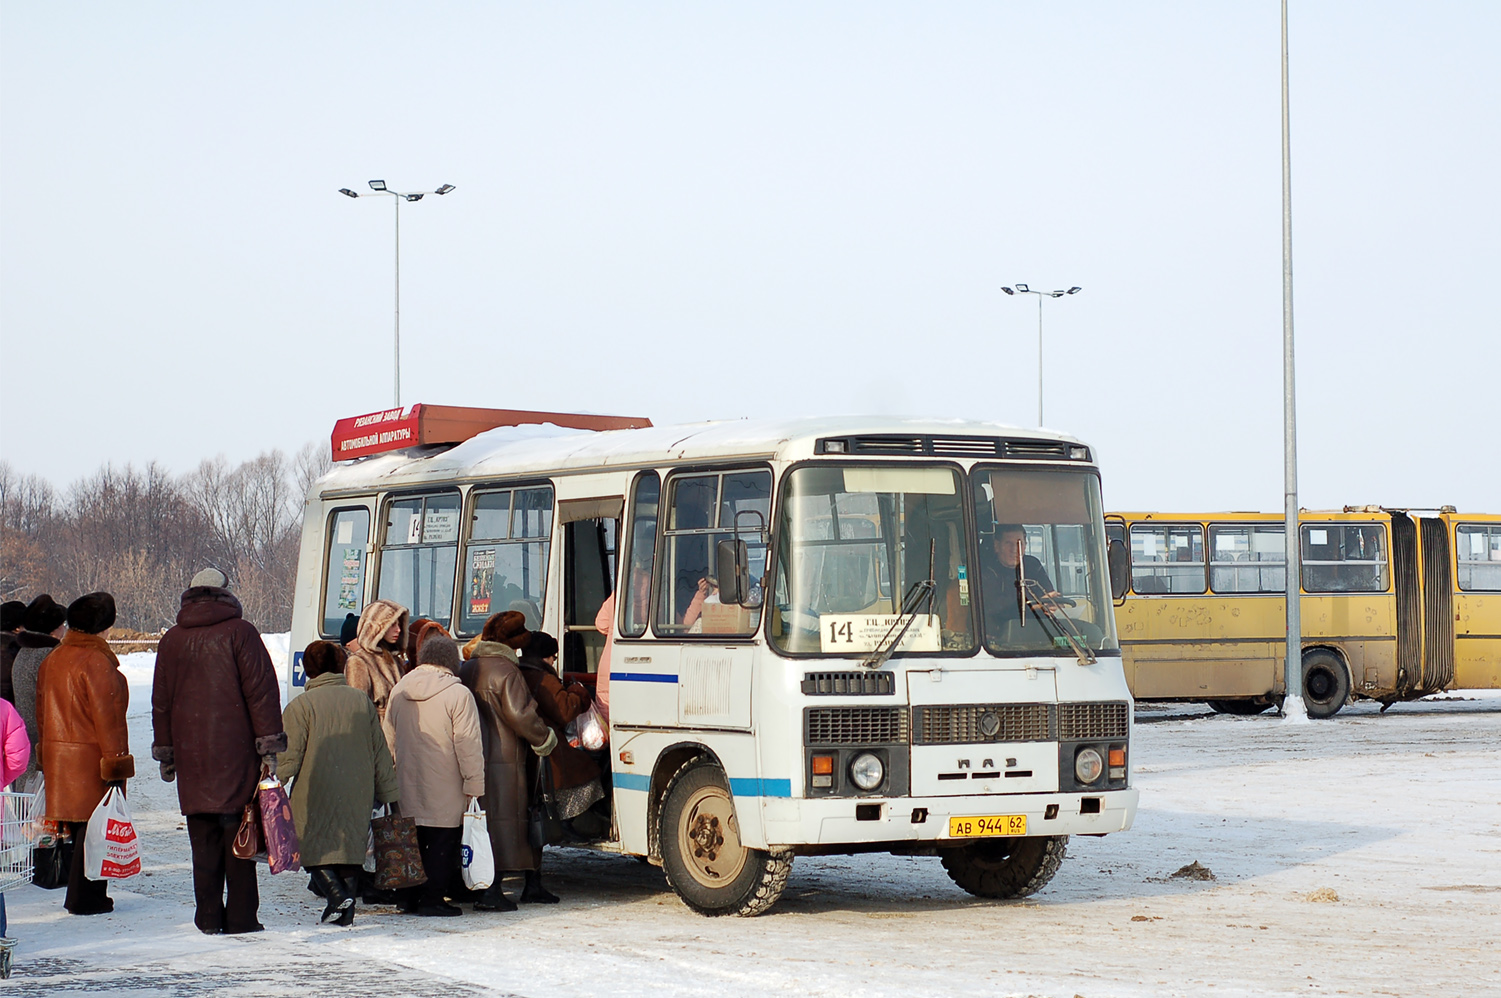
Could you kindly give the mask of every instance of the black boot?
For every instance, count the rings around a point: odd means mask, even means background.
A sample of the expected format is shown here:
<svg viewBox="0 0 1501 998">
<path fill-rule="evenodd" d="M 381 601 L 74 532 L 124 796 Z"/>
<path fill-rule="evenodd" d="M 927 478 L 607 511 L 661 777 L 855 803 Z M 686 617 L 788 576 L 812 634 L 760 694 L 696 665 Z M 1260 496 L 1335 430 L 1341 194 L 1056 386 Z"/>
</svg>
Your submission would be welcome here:
<svg viewBox="0 0 1501 998">
<path fill-rule="evenodd" d="M 335 920 L 344 925 L 352 924 L 354 898 L 348 893 L 342 880 L 335 872 L 327 867 L 309 867 L 309 873 L 316 881 L 328 903 L 320 919 L 324 924 Z"/>
<path fill-rule="evenodd" d="M 503 891 L 501 878 L 497 877 L 495 881 L 474 904 L 474 910 L 488 912 L 511 912 L 517 910 L 517 905 Z"/>
<path fill-rule="evenodd" d="M 554 904 L 558 903 L 560 899 L 545 889 L 540 882 L 540 870 L 526 870 L 524 874 L 524 886 L 518 901 L 522 903 L 533 903 Z"/>
</svg>

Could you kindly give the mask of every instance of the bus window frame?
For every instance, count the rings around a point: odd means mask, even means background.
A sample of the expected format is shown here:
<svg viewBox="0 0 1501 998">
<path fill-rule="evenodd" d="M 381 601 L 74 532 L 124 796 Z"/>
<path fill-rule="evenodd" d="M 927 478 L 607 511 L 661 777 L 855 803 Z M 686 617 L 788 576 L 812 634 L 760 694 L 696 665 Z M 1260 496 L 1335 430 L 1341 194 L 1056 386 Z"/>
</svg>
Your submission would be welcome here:
<svg viewBox="0 0 1501 998">
<path fill-rule="evenodd" d="M 778 497 L 776 472 L 769 462 L 735 462 L 673 466 L 664 472 L 655 468 L 661 476 L 658 506 L 658 526 L 653 561 L 649 628 L 639 637 L 622 640 L 643 640 L 648 633 L 656 640 L 727 644 L 754 643 L 760 636 L 769 599 L 765 579 L 761 606 L 757 608 L 750 631 L 741 633 L 694 633 L 683 631 L 661 632 L 657 602 L 663 588 L 660 576 L 665 567 L 666 546 L 669 532 L 671 486 L 676 479 L 710 475 L 722 476 L 745 472 L 765 472 L 769 475 L 768 522 L 764 525 L 767 579 L 771 578 L 773 538 Z M 675 534 L 680 537 L 695 532 L 710 536 L 734 531 L 717 525 L 723 496 L 717 492 L 714 509 L 715 527 L 711 529 L 697 528 Z"/>
<path fill-rule="evenodd" d="M 1208 521 L 1166 520 L 1142 520 L 1129 521 L 1127 535 L 1127 549 L 1129 557 L 1130 581 L 1129 591 L 1133 595 L 1148 597 L 1204 596 L 1210 594 L 1209 579 L 1210 553 L 1207 549 Z M 1132 534 L 1137 527 L 1170 529 L 1195 526 L 1200 532 L 1201 547 L 1204 551 L 1204 560 L 1198 563 L 1188 562 L 1142 562 L 1143 566 L 1192 566 L 1196 564 L 1202 568 L 1203 584 L 1201 589 L 1192 591 L 1142 592 L 1136 588 L 1136 568 L 1138 564 L 1134 557 L 1135 546 L 1132 542 Z"/>
<path fill-rule="evenodd" d="M 653 625 L 655 618 L 656 571 L 659 548 L 663 533 L 662 524 L 663 517 L 665 476 L 659 468 L 644 468 L 632 477 L 626 495 L 626 505 L 622 513 L 623 524 L 621 530 L 622 537 L 617 538 L 617 565 L 615 590 L 616 612 L 611 641 L 637 641 L 656 640 Z M 648 575 L 647 622 L 638 634 L 627 634 L 624 625 L 630 596 L 625 587 L 635 554 L 636 532 L 636 500 L 640 484 L 648 476 L 656 477 L 658 490 L 657 507 L 657 525 L 652 547 L 652 558 Z"/>
<path fill-rule="evenodd" d="M 1460 584 L 1459 566 L 1465 564 L 1491 566 L 1501 568 L 1501 562 L 1496 562 L 1489 559 L 1466 559 L 1460 557 L 1461 549 L 1459 542 L 1461 528 L 1479 528 L 1488 539 L 1494 534 L 1501 535 L 1501 523 L 1481 521 L 1471 521 L 1455 520 L 1453 540 L 1455 563 L 1454 586 L 1456 592 L 1467 594 L 1485 594 L 1501 592 L 1501 585 L 1491 588 L 1466 587 Z M 1489 542 L 1486 550 L 1490 552 Z"/>
<path fill-rule="evenodd" d="M 460 561 L 458 554 L 462 551 L 464 531 L 462 519 L 469 504 L 464 486 L 458 482 L 436 488 L 414 487 L 386 493 L 381 499 L 378 509 L 380 513 L 380 539 L 375 546 L 376 561 L 374 568 L 375 599 L 382 599 L 379 590 L 379 582 L 388 545 L 384 542 L 389 525 L 390 508 L 393 504 L 405 500 L 447 494 L 456 494 L 459 498 L 460 529 L 455 539 L 455 560 L 449 622 L 453 625 L 459 591 Z M 397 544 L 388 547 L 400 550 L 413 550 L 443 546 L 421 544 L 411 545 Z M 415 608 L 402 604 L 410 619 L 417 619 Z"/>
<path fill-rule="evenodd" d="M 966 533 L 966 567 L 978 565 L 978 531 L 972 496 L 971 469 L 956 462 L 928 457 L 903 460 L 875 460 L 854 458 L 840 452 L 819 460 L 802 460 L 790 464 L 775 483 L 771 544 L 768 554 L 766 594 L 763 599 L 763 617 L 768 616 L 774 597 L 782 538 L 777 530 L 783 521 L 788 479 L 796 471 L 805 467 L 836 465 L 842 467 L 941 467 L 957 471 Z M 914 658 L 975 658 L 985 648 L 979 614 L 978 582 L 970 576 L 970 620 L 973 645 L 967 650 L 944 650 L 925 652 L 892 652 L 891 659 Z M 766 647 L 782 658 L 793 660 L 834 662 L 843 659 L 867 657 L 863 654 L 843 656 L 818 652 L 787 652 L 770 638 L 768 621 L 762 621 Z M 1032 470 L 1039 465 L 999 463 L 999 467 L 1024 467 Z M 1080 468 L 1047 466 L 1047 470 L 1076 471 Z"/>
<path fill-rule="evenodd" d="M 372 540 L 370 535 L 375 522 L 375 511 L 379 506 L 378 496 L 372 495 L 368 497 L 370 505 L 350 505 L 336 506 L 326 510 L 324 533 L 325 537 L 323 557 L 323 576 L 318 605 L 318 625 L 317 632 L 322 640 L 338 636 L 338 632 L 325 630 L 328 588 L 331 576 L 331 554 L 334 543 L 333 522 L 340 513 L 362 511 L 368 516 L 366 549 L 360 596 L 360 615 L 370 601 L 367 595 L 371 576 Z M 352 502 L 358 501 L 352 497 L 348 500 Z"/>
<path fill-rule="evenodd" d="M 547 556 L 544 563 L 543 598 L 539 611 L 539 620 L 544 622 L 558 511 L 557 485 L 552 479 L 531 477 L 512 481 L 498 481 L 490 480 L 468 483 L 461 509 L 463 519 L 458 543 L 459 551 L 456 567 L 455 591 L 451 633 L 457 637 L 470 638 L 481 631 L 464 631 L 458 626 L 467 614 L 460 612 L 464 604 L 463 590 L 467 572 L 469 547 L 474 543 L 472 534 L 475 514 L 475 504 L 479 496 L 501 492 L 511 492 L 513 497 L 507 509 L 506 520 L 508 537 L 496 543 L 501 544 L 535 542 L 537 538 L 513 539 L 509 536 L 514 527 L 514 492 L 546 487 L 552 491 L 551 517 L 546 541 L 548 546 Z"/>
<path fill-rule="evenodd" d="M 1393 592 L 1394 567 L 1392 561 L 1392 541 L 1389 521 L 1375 518 L 1365 519 L 1321 520 L 1300 520 L 1298 537 L 1299 581 L 1301 594 L 1324 596 L 1352 596 L 1386 594 Z M 1304 557 L 1305 538 L 1311 529 L 1326 528 L 1345 529 L 1352 526 L 1373 527 L 1381 532 L 1383 556 L 1381 560 L 1339 561 L 1309 560 Z M 1378 565 L 1384 585 L 1379 588 L 1341 589 L 1310 589 L 1307 583 L 1309 577 L 1305 567 L 1311 564 L 1317 567 L 1350 565 L 1355 566 Z"/>
<path fill-rule="evenodd" d="M 1208 594 L 1231 597 L 1285 597 L 1285 573 L 1287 567 L 1285 533 L 1285 524 L 1278 522 L 1217 520 L 1206 522 L 1206 564 L 1209 583 Z M 1284 538 L 1284 557 L 1279 561 L 1215 562 L 1213 542 L 1215 528 L 1244 529 L 1253 532 L 1259 528 L 1265 528 L 1273 532 L 1281 532 Z M 1251 568 L 1282 568 L 1284 572 L 1284 585 L 1276 590 L 1259 589 L 1251 591 L 1214 588 L 1213 575 L 1216 564 L 1220 567 Z"/>
</svg>

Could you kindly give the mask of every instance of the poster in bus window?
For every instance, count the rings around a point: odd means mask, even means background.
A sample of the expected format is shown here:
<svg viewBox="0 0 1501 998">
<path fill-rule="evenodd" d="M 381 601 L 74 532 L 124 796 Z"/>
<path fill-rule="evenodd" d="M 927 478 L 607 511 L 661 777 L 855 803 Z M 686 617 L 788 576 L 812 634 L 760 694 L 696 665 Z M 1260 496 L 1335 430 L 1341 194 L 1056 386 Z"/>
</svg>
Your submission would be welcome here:
<svg viewBox="0 0 1501 998">
<path fill-rule="evenodd" d="M 362 570 L 362 550 L 358 547 L 347 547 L 343 550 L 338 600 L 337 604 L 338 608 L 356 612 L 360 610 L 360 597 Z"/>
<path fill-rule="evenodd" d="M 474 615 L 488 614 L 492 603 L 496 557 L 496 549 L 488 548 L 475 551 L 471 554 L 471 565 L 469 579 L 469 614 Z"/>
</svg>

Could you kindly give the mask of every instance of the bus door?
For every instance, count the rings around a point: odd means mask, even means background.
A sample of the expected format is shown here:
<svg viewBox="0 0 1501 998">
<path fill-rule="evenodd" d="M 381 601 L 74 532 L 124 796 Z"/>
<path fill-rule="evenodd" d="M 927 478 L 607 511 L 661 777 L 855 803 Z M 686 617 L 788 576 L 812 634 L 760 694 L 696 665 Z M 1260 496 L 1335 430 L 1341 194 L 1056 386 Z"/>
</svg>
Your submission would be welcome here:
<svg viewBox="0 0 1501 998">
<path fill-rule="evenodd" d="M 562 623 L 560 639 L 560 670 L 592 686 L 606 639 L 595 625 L 596 617 L 604 601 L 614 592 L 617 556 L 617 541 L 624 500 L 622 496 L 560 501 L 558 505 L 559 528 L 563 541 L 563 580 Z"/>
<path fill-rule="evenodd" d="M 1454 522 L 1454 549 L 1456 573 L 1454 595 L 1455 639 L 1455 666 L 1454 687 L 1461 689 L 1501 689 L 1501 517 L 1491 516 L 1469 522 Z"/>
</svg>

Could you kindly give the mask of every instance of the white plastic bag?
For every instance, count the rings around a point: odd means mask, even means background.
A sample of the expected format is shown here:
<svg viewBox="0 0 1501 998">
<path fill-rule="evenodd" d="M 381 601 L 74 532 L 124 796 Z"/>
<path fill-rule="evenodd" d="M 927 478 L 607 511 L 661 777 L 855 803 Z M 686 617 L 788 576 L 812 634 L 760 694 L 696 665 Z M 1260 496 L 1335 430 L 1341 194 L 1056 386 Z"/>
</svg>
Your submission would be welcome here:
<svg viewBox="0 0 1501 998">
<path fill-rule="evenodd" d="M 578 734 L 582 747 L 591 751 L 597 751 L 603 748 L 608 738 L 602 719 L 596 707 L 592 705 L 576 718 Z"/>
<path fill-rule="evenodd" d="M 119 788 L 111 787 L 96 808 L 88 821 L 84 844 L 85 877 L 95 880 L 128 878 L 141 872 L 141 856 L 139 842 L 124 795 Z"/>
<path fill-rule="evenodd" d="M 478 798 L 471 798 L 471 803 L 463 818 L 461 848 L 463 879 L 466 887 L 472 890 L 484 890 L 494 882 L 494 859 L 488 834 L 485 810 L 480 807 Z"/>
<path fill-rule="evenodd" d="M 376 873 L 376 861 L 373 828 L 373 821 L 386 815 L 388 809 L 384 804 L 372 810 L 371 819 L 372 825 L 367 830 L 367 850 L 362 869 L 367 873 L 372 874 Z"/>
</svg>

